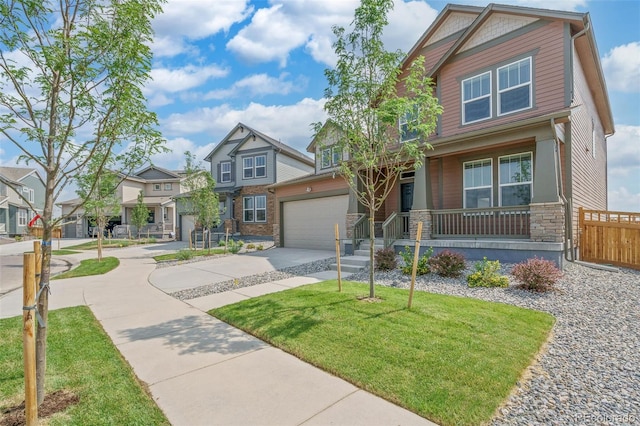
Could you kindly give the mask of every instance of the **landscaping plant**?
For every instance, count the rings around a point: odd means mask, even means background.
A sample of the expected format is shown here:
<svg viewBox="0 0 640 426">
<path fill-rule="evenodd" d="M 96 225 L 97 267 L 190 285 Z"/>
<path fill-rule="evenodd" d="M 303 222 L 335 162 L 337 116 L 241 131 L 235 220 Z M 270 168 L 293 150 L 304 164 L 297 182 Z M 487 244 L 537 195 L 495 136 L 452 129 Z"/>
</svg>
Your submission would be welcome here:
<svg viewBox="0 0 640 426">
<path fill-rule="evenodd" d="M 399 253 L 403 260 L 404 264 L 401 268 L 401 270 L 404 274 L 408 275 L 412 273 L 413 267 L 414 252 L 409 246 L 405 246 L 405 250 Z M 419 258 L 416 273 L 418 275 L 422 275 L 426 274 L 430 272 L 429 260 L 433 252 L 433 248 L 431 247 Z"/>
<path fill-rule="evenodd" d="M 563 276 L 562 272 L 556 267 L 555 263 L 549 260 L 541 259 L 537 257 L 515 265 L 511 273 L 516 280 L 520 283 L 519 287 L 528 290 L 538 292 L 545 292 L 553 289 L 556 282 Z"/>
<path fill-rule="evenodd" d="M 430 258 L 429 265 L 432 272 L 444 277 L 459 277 L 463 272 L 466 266 L 464 256 L 460 253 L 448 250 L 444 250 Z"/>
<path fill-rule="evenodd" d="M 381 271 L 387 271 L 395 269 L 397 266 L 397 259 L 395 251 L 392 247 L 381 249 L 376 251 L 375 260 L 375 269 Z"/>
<path fill-rule="evenodd" d="M 485 256 L 482 261 L 476 262 L 474 266 L 475 271 L 467 277 L 467 282 L 469 287 L 508 287 L 509 282 L 507 277 L 499 274 L 500 266 L 499 260 L 489 261 Z"/>
</svg>

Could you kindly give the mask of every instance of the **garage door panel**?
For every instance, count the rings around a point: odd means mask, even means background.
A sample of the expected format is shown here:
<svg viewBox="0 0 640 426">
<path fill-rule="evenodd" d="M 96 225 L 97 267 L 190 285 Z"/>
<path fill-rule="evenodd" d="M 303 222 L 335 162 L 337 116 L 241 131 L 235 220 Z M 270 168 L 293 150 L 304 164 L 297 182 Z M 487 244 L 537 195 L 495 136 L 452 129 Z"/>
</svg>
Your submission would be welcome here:
<svg viewBox="0 0 640 426">
<path fill-rule="evenodd" d="M 195 223 L 195 216 L 191 215 L 181 215 L 181 228 L 180 232 L 182 241 L 189 241 L 189 233 L 194 229 Z"/>
<path fill-rule="evenodd" d="M 323 249 L 328 250 L 335 249 L 335 223 L 339 225 L 340 238 L 346 238 L 345 219 L 348 207 L 348 195 L 337 196 L 295 201 L 285 202 L 283 206 L 283 222 L 284 246 L 292 248 Z"/>
</svg>

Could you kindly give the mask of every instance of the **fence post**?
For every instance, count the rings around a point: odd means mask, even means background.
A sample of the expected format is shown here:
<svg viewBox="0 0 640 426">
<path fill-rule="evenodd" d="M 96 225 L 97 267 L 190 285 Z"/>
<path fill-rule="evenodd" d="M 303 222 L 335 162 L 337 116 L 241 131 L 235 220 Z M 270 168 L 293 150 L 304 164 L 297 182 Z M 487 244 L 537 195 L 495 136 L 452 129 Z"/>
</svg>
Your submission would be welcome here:
<svg viewBox="0 0 640 426">
<path fill-rule="evenodd" d="M 24 253 L 23 258 L 23 346 L 24 366 L 25 388 L 25 406 L 26 422 L 27 426 L 33 426 L 37 425 L 37 401 L 36 378 L 35 328 L 35 287 L 36 253 Z"/>
</svg>

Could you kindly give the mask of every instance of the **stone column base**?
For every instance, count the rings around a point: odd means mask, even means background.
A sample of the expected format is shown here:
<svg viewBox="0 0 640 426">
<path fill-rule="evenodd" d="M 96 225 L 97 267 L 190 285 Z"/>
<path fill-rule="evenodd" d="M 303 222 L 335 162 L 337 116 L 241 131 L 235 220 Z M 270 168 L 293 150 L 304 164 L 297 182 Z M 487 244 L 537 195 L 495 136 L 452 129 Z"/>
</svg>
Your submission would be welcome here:
<svg viewBox="0 0 640 426">
<path fill-rule="evenodd" d="M 280 225 L 278 224 L 274 224 L 273 227 L 273 237 L 274 245 L 277 247 L 281 247 L 280 234 Z"/>
<path fill-rule="evenodd" d="M 565 234 L 565 211 L 563 203 L 559 202 L 551 203 L 534 203 L 530 204 L 530 240 L 536 242 L 564 242 Z"/>
<path fill-rule="evenodd" d="M 418 223 L 423 221 L 423 225 L 421 239 L 430 239 L 432 231 L 432 216 L 430 210 L 411 210 L 409 220 L 409 227 L 410 239 L 416 239 L 417 233 Z"/>
<path fill-rule="evenodd" d="M 345 221 L 346 231 L 346 237 L 349 238 L 353 238 L 353 228 L 358 219 L 364 215 L 363 213 L 347 213 Z"/>
</svg>

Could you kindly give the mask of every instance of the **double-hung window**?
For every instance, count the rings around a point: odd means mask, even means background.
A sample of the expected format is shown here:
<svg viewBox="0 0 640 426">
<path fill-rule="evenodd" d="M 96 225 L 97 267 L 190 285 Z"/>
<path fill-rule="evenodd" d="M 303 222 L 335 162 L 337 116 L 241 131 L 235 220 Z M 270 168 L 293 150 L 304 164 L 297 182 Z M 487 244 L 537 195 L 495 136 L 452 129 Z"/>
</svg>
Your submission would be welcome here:
<svg viewBox="0 0 640 426">
<path fill-rule="evenodd" d="M 231 182 L 231 162 L 226 161 L 228 162 L 224 162 L 220 163 L 220 172 L 221 170 L 220 181 L 222 183 L 227 183 Z"/>
<path fill-rule="evenodd" d="M 252 179 L 254 176 L 254 158 L 252 157 L 247 157 L 243 158 L 243 178 L 246 179 Z"/>
<path fill-rule="evenodd" d="M 321 165 L 322 169 L 331 167 L 331 148 L 324 148 L 322 151 L 321 161 Z"/>
<path fill-rule="evenodd" d="M 258 178 L 265 177 L 266 175 L 266 155 L 259 155 L 255 157 L 255 177 Z"/>
<path fill-rule="evenodd" d="M 532 91 L 531 64 L 531 57 L 501 67 L 497 69 L 498 80 L 498 115 L 508 114 L 509 113 L 531 108 Z"/>
<path fill-rule="evenodd" d="M 340 162 L 342 158 L 341 157 L 341 151 L 339 147 L 328 147 L 323 149 L 321 155 L 321 168 L 328 168 L 333 166 L 337 166 Z"/>
<path fill-rule="evenodd" d="M 243 178 L 246 179 L 261 178 L 266 177 L 266 155 L 259 155 L 251 157 L 243 157 Z"/>
<path fill-rule="evenodd" d="M 501 206 L 518 206 L 530 204 L 532 191 L 532 152 L 500 157 L 499 160 L 499 197 Z"/>
<path fill-rule="evenodd" d="M 466 124 L 486 119 L 491 117 L 491 72 L 485 72 L 485 73 L 466 79 L 462 81 L 462 97 L 463 101 L 462 106 L 463 124 Z"/>
<path fill-rule="evenodd" d="M 171 191 L 172 189 L 172 183 L 165 183 L 164 186 L 164 190 L 167 191 Z"/>
<path fill-rule="evenodd" d="M 26 209 L 18 209 L 18 226 L 22 227 L 27 226 L 28 217 L 28 213 Z"/>
<path fill-rule="evenodd" d="M 33 203 L 35 199 L 34 192 L 34 190 L 30 188 L 26 187 L 23 187 L 23 197 L 30 202 Z"/>
<path fill-rule="evenodd" d="M 410 129 L 410 126 L 416 122 L 418 118 L 418 114 L 414 111 L 410 111 L 401 116 L 399 120 L 399 124 L 400 142 L 407 142 L 418 138 L 418 132 L 414 129 Z"/>
<path fill-rule="evenodd" d="M 248 196 L 243 198 L 243 222 L 266 222 L 266 195 L 258 195 L 256 196 Z"/>
<path fill-rule="evenodd" d="M 463 208 L 483 208 L 492 206 L 492 159 L 483 159 L 481 160 L 466 162 L 463 165 L 464 172 L 463 177 L 464 193 Z"/>
</svg>

